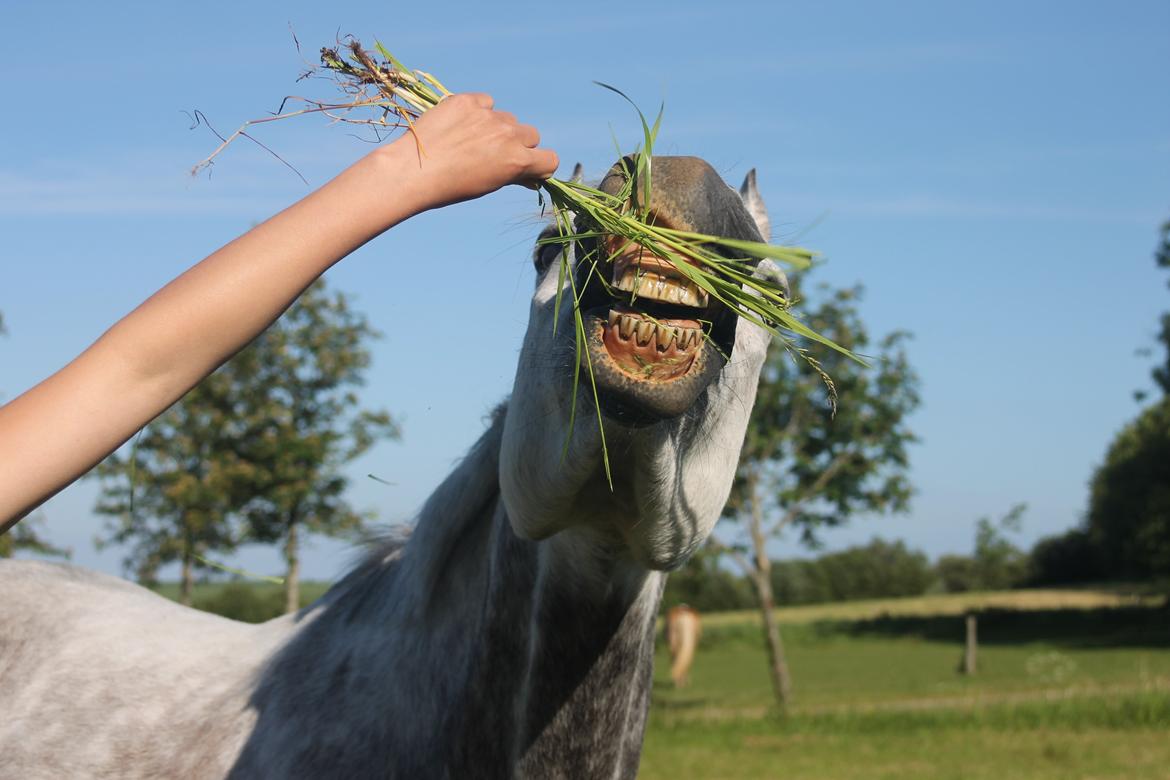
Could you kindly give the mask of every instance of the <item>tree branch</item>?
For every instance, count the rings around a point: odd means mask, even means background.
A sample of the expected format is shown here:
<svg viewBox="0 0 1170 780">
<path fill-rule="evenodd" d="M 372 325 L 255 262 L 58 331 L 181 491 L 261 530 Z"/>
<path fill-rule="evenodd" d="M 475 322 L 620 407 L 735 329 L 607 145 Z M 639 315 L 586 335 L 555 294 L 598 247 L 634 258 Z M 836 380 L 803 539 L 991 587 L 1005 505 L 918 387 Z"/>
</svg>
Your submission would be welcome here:
<svg viewBox="0 0 1170 780">
<path fill-rule="evenodd" d="M 709 536 L 707 544 L 719 553 L 728 555 L 740 565 L 746 575 L 751 576 L 755 570 L 748 559 L 738 550 L 725 544 L 713 535 Z"/>
<path fill-rule="evenodd" d="M 847 463 L 852 458 L 853 453 L 847 449 L 839 453 L 821 473 L 800 499 L 791 504 L 783 516 L 769 529 L 767 536 L 773 536 L 794 520 L 805 504 L 823 490 L 832 479 Z"/>
</svg>

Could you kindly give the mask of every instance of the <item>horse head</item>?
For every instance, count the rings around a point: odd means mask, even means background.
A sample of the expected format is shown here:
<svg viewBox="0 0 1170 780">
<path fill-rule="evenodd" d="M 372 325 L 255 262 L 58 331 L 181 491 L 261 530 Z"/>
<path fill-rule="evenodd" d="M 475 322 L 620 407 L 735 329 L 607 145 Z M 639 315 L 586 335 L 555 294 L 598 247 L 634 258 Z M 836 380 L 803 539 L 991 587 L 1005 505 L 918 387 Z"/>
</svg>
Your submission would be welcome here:
<svg viewBox="0 0 1170 780">
<path fill-rule="evenodd" d="M 542 540 L 570 527 L 628 556 L 646 569 L 669 570 L 678 567 L 710 533 L 726 501 L 734 475 L 769 338 L 765 330 L 746 321 L 692 283 L 667 262 L 634 245 L 606 236 L 584 237 L 567 246 L 538 242 L 534 257 L 537 283 L 504 428 L 500 464 L 500 489 L 512 527 L 522 537 Z M 726 185 L 710 165 L 695 157 L 653 157 L 650 202 L 641 205 L 655 224 L 688 231 L 763 242 L 769 234 L 768 218 L 751 172 L 738 192 Z M 609 194 L 619 194 L 631 165 L 621 160 L 598 186 Z M 579 349 L 573 308 L 574 293 L 578 294 L 585 332 Z M 780 273 L 769 263 L 757 267 L 756 274 Z M 603 464 L 608 456 L 612 486 Z"/>
</svg>

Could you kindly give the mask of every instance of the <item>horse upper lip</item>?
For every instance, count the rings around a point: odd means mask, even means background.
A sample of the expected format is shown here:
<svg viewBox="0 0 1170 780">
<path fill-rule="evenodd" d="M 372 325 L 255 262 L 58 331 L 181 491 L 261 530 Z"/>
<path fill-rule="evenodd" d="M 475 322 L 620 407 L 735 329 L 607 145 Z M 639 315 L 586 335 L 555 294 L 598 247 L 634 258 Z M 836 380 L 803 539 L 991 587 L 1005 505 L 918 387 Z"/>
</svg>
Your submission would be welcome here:
<svg viewBox="0 0 1170 780">
<path fill-rule="evenodd" d="M 693 282 L 671 262 L 655 255 L 636 244 L 630 244 L 616 252 L 612 258 L 611 285 L 618 291 L 631 293 L 632 298 L 640 297 L 676 305 L 706 309 L 710 301 L 709 293 Z M 678 262 L 691 262 L 686 258 L 679 256 Z"/>
</svg>

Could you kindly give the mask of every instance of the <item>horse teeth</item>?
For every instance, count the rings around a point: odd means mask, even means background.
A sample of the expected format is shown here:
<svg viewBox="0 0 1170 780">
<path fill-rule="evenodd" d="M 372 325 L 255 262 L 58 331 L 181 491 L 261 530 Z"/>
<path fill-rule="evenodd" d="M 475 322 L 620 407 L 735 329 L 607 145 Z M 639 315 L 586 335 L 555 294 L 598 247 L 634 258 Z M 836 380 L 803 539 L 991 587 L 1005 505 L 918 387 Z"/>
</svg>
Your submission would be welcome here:
<svg viewBox="0 0 1170 780">
<path fill-rule="evenodd" d="M 681 305 L 697 307 L 706 307 L 709 300 L 709 294 L 690 281 L 670 274 L 643 270 L 638 267 L 628 267 L 620 271 L 615 269 L 612 275 L 611 285 L 614 290 L 630 293 L 634 296 Z"/>
<path fill-rule="evenodd" d="M 678 334 L 678 329 L 657 325 L 657 345 L 660 350 L 665 350 L 669 348 L 671 344 L 676 338 Z"/>
<path fill-rule="evenodd" d="M 618 312 L 610 310 L 608 316 L 608 327 L 613 328 L 617 322 L 620 316 Z"/>
<path fill-rule="evenodd" d="M 653 337 L 655 330 L 655 326 L 653 322 L 643 321 L 637 325 L 637 341 L 639 346 L 644 346 L 648 344 Z"/>
<path fill-rule="evenodd" d="M 634 332 L 636 324 L 634 317 L 622 316 L 619 320 L 620 334 L 623 339 L 627 339 L 631 338 Z"/>
</svg>

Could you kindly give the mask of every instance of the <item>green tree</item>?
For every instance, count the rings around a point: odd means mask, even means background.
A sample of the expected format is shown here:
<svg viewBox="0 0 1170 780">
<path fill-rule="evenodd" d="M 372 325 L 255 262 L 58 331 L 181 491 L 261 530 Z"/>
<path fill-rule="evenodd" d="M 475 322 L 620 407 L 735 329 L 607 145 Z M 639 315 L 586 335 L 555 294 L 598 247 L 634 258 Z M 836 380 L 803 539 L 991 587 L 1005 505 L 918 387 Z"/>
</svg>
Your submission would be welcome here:
<svg viewBox="0 0 1170 780">
<path fill-rule="evenodd" d="M 1106 575 L 1110 577 L 1135 578 L 1164 577 L 1170 574 L 1170 309 L 1161 315 L 1158 339 L 1166 353 L 1151 373 L 1163 396 L 1116 435 L 1092 479 L 1086 527 L 1090 537 L 1099 547 Z M 1169 220 L 1162 224 L 1153 259 L 1159 268 L 1170 270 L 1170 224 Z M 1138 400 L 1144 400 L 1147 394 L 1138 392 Z"/>
<path fill-rule="evenodd" d="M 239 412 L 234 379 L 225 366 L 203 381 L 151 423 L 136 438 L 126 454 L 114 453 L 94 470 L 102 485 L 96 511 L 111 518 L 98 542 L 99 547 L 114 544 L 130 546 L 122 565 L 141 582 L 155 582 L 160 567 L 173 561 L 181 564 L 180 602 L 190 607 L 197 570 L 206 570 L 208 556 L 233 550 L 239 541 L 229 518 L 244 492 L 253 468 L 239 453 L 239 443 L 250 435 L 246 420 Z"/>
<path fill-rule="evenodd" d="M 815 544 L 818 529 L 842 524 L 858 513 L 901 511 L 908 506 L 911 490 L 907 477 L 909 445 L 916 440 L 905 420 L 919 403 L 918 382 L 904 349 L 909 334 L 896 332 L 872 342 L 858 310 L 861 287 L 832 290 L 822 286 L 818 305 L 803 304 L 806 320 L 812 328 L 859 355 L 868 355 L 872 366 L 864 366 L 834 351 L 818 350 L 819 368 L 775 345 L 765 363 L 732 494 L 725 515 L 733 520 L 736 538 L 721 545 L 738 562 L 753 585 L 763 617 L 771 680 L 778 706 L 785 710 L 791 698 L 790 678 L 776 616 L 768 542 L 789 528 L 798 532 L 806 543 Z M 833 379 L 829 387 L 819 369 Z"/>
<path fill-rule="evenodd" d="M 13 527 L 7 532 L 0 535 L 0 558 L 11 558 L 17 551 L 24 550 L 43 556 L 53 557 L 70 558 L 72 553 L 69 549 L 55 546 L 41 535 L 39 528 L 43 523 L 43 517 L 35 515 L 24 518 L 18 525 Z"/>
<path fill-rule="evenodd" d="M 1090 536 L 1099 547 L 1109 577 L 1145 579 L 1170 576 L 1170 395 L 1149 407 L 1118 433 L 1107 451 L 1104 462 L 1096 471 L 1091 482 L 1087 523 Z"/>
<path fill-rule="evenodd" d="M 720 565 L 721 555 L 716 549 L 705 546 L 697 551 L 682 568 L 672 573 L 666 583 L 662 603 L 662 610 L 685 603 L 701 612 L 727 611 L 751 608 L 754 604 L 754 598 L 749 584 L 743 579 Z"/>
<path fill-rule="evenodd" d="M 941 556 L 936 566 L 936 572 L 946 592 L 1005 590 L 1024 585 L 1029 573 L 1028 555 L 1009 540 L 1008 534 L 1019 532 L 1027 505 L 1019 502 L 996 522 L 984 516 L 977 521 L 973 553 L 969 556 L 957 555 Z"/>
<path fill-rule="evenodd" d="M 890 542 L 875 538 L 863 546 L 854 546 L 838 552 L 821 556 L 816 563 L 824 572 L 824 578 L 828 586 L 830 599 L 837 601 L 867 598 L 891 598 L 920 595 L 930 586 L 933 576 L 929 560 L 923 553 L 909 550 L 902 541 Z"/>
<path fill-rule="evenodd" d="M 1107 577 L 1100 546 L 1094 540 L 1086 527 L 1078 526 L 1063 533 L 1042 538 L 1035 543 L 1028 556 L 1028 586 L 1066 585 L 1099 581 Z"/>
<path fill-rule="evenodd" d="M 979 590 L 1004 590 L 1019 586 L 1025 578 L 1027 569 L 1026 555 L 1009 540 L 1007 533 L 1019 533 L 1027 504 L 1021 503 L 1014 506 L 997 523 L 986 517 L 977 522 L 974 554 L 975 572 Z"/>
<path fill-rule="evenodd" d="M 371 358 L 366 343 L 379 335 L 341 292 L 330 294 L 319 280 L 274 324 L 228 366 L 256 433 L 243 442 L 239 453 L 255 470 L 248 476 L 252 497 L 240 507 L 247 539 L 281 545 L 286 564 L 285 591 L 287 612 L 299 608 L 300 545 L 304 534 L 347 535 L 361 532 L 367 518 L 347 504 L 344 493 L 348 483 L 341 467 L 367 451 L 378 439 L 399 437 L 399 427 L 386 411 L 361 409 L 355 389 L 362 385 Z"/>
<path fill-rule="evenodd" d="M 1166 351 L 1162 362 L 1153 369 L 1153 377 L 1165 396 L 1170 397 L 1170 309 L 1161 315 L 1158 339 Z M 1159 243 L 1155 251 L 1155 261 L 1158 267 L 1170 270 L 1170 219 L 1161 226 Z"/>
</svg>

